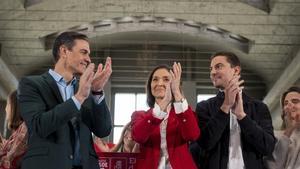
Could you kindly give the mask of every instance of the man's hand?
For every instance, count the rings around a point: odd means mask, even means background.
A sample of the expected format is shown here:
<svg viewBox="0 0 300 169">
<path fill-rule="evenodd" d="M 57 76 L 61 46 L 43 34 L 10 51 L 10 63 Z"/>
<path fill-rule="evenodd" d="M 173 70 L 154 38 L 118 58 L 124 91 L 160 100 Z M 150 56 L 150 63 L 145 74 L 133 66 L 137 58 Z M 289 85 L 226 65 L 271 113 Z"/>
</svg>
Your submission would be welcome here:
<svg viewBox="0 0 300 169">
<path fill-rule="evenodd" d="M 226 113 L 229 113 L 229 110 L 233 107 L 236 102 L 237 96 L 240 90 L 242 89 L 239 86 L 245 81 L 243 80 L 239 81 L 240 77 L 240 75 L 236 76 L 235 76 L 229 81 L 224 90 L 225 96 L 225 97 L 224 101 L 221 107 L 221 110 Z"/>
<path fill-rule="evenodd" d="M 95 67 L 94 63 L 90 63 L 87 68 L 83 74 L 81 75 L 79 83 L 79 87 L 77 93 L 75 94 L 75 98 L 82 104 L 88 96 L 89 96 L 92 82 L 94 78 L 94 67 Z"/>
<path fill-rule="evenodd" d="M 98 65 L 97 72 L 95 74 L 94 78 L 92 82 L 92 91 L 99 91 L 103 90 L 105 85 L 110 77 L 111 73 L 112 73 L 111 58 L 109 57 L 107 57 L 106 62 L 104 67 L 104 69 L 102 64 L 100 64 Z"/>
<path fill-rule="evenodd" d="M 245 111 L 244 113 L 243 105 L 242 94 L 242 90 L 241 88 L 236 97 L 236 103 L 234 105 L 233 113 L 235 114 L 238 120 L 239 120 L 243 119 L 246 115 Z"/>
</svg>

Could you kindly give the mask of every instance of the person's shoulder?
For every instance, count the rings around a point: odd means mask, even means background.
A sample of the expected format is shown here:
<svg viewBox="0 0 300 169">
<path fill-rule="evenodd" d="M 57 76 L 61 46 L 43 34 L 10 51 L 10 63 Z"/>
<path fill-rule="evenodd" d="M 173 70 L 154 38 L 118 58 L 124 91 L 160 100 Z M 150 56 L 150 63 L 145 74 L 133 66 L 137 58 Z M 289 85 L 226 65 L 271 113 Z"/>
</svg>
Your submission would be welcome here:
<svg viewBox="0 0 300 169">
<path fill-rule="evenodd" d="M 197 105 L 202 105 L 214 103 L 217 99 L 217 97 L 215 96 L 213 97 L 212 97 L 206 100 L 203 100 L 197 103 Z"/>
<path fill-rule="evenodd" d="M 265 105 L 265 103 L 263 101 L 250 96 L 243 92 L 243 101 L 246 102 L 250 102 L 256 104 L 261 104 Z"/>
<path fill-rule="evenodd" d="M 39 75 L 31 75 L 22 77 L 20 81 L 21 83 L 24 82 L 29 82 L 27 81 L 32 82 L 40 82 L 44 80 L 46 77 L 47 79 L 48 74 L 46 73 Z"/>
<path fill-rule="evenodd" d="M 131 114 L 136 114 L 141 115 L 145 114 L 149 111 L 141 110 L 137 110 L 135 111 Z"/>
<path fill-rule="evenodd" d="M 265 111 L 269 111 L 268 108 L 268 107 L 263 101 L 249 96 L 245 94 L 244 94 L 243 98 L 244 104 L 246 104 L 250 106 L 252 106 L 257 110 Z"/>
<path fill-rule="evenodd" d="M 279 138 L 283 136 L 284 134 L 284 130 L 274 130 L 274 134 L 276 138 Z"/>
<path fill-rule="evenodd" d="M 24 121 L 19 125 L 19 126 L 15 132 L 19 134 L 24 133 L 28 132 L 27 131 L 27 127 Z"/>
<path fill-rule="evenodd" d="M 149 114 L 147 113 L 151 110 L 146 111 L 144 110 L 137 110 L 132 113 L 132 117 L 136 117 L 145 116 L 147 114 Z"/>
<path fill-rule="evenodd" d="M 258 99 L 252 98 L 251 97 L 250 102 L 251 102 L 257 106 L 267 106 L 263 101 Z"/>
</svg>

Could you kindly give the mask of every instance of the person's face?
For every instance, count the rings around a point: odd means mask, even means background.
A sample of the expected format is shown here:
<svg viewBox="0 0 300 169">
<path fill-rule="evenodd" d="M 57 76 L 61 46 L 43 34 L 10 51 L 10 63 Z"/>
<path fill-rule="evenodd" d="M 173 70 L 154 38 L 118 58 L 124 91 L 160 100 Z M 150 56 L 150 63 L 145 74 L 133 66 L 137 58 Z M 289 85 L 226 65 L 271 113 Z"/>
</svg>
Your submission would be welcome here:
<svg viewBox="0 0 300 169">
<path fill-rule="evenodd" d="M 133 139 L 132 138 L 131 131 L 130 130 L 126 130 L 124 134 L 124 140 L 123 138 L 124 143 L 124 147 L 125 146 L 128 148 L 133 148 L 133 147 L 135 143 Z"/>
<path fill-rule="evenodd" d="M 168 70 L 167 70 L 163 68 L 161 69 L 159 69 L 154 72 L 151 82 L 151 92 L 155 99 L 160 99 L 164 98 L 166 92 L 166 88 L 168 84 L 169 86 L 171 81 L 171 76 Z"/>
<path fill-rule="evenodd" d="M 65 56 L 65 65 L 68 71 L 73 74 L 77 74 L 81 75 L 85 71 L 87 67 L 91 62 L 90 55 L 89 57 L 90 51 L 89 44 L 87 41 L 78 39 L 76 41 L 75 39 L 75 44 L 71 50 L 66 49 Z"/>
<path fill-rule="evenodd" d="M 295 118 L 297 114 L 300 115 L 300 93 L 295 92 L 291 92 L 287 94 L 284 100 L 283 107 L 284 113 L 289 116 L 287 117 L 294 118 Z"/>
<path fill-rule="evenodd" d="M 230 80 L 236 75 L 239 75 L 240 73 L 240 68 L 239 66 L 233 67 L 232 68 L 230 64 L 227 60 L 225 56 L 216 56 L 211 60 L 210 69 L 210 77 L 213 84 L 216 88 L 224 89 L 227 85 Z"/>
</svg>

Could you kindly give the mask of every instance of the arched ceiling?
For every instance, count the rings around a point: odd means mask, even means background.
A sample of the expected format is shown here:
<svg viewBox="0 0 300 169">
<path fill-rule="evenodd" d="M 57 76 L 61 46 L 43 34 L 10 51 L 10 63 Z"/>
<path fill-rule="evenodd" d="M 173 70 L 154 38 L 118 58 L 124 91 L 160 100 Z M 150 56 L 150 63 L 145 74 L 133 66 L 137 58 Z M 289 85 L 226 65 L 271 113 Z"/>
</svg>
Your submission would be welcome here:
<svg viewBox="0 0 300 169">
<path fill-rule="evenodd" d="M 100 61 L 105 56 L 110 54 L 115 56 L 116 69 L 120 71 L 120 78 L 124 70 L 142 72 L 161 61 L 186 60 L 186 72 L 199 72 L 195 75 L 186 74 L 186 79 L 201 78 L 207 76 L 207 61 L 210 54 L 216 50 L 229 49 L 239 55 L 245 68 L 245 73 L 253 75 L 252 79 L 258 83 L 251 86 L 255 87 L 262 83 L 266 85 L 266 91 L 275 91 L 278 95 L 281 91 L 272 89 L 275 84 L 282 84 L 279 79 L 285 71 L 298 57 L 298 52 L 300 44 L 300 2 L 296 0 L 276 0 L 264 5 L 270 9 L 266 12 L 244 3 L 248 0 L 223 0 L 219 1 L 203 0 L 187 0 L 183 1 L 167 0 L 63 0 L 39 0 L 24 8 L 24 2 L 19 0 L 0 1 L 0 30 L 1 58 L 8 71 L 12 73 L 8 77 L 6 74 L 0 83 L 6 83 L 7 79 L 20 78 L 25 75 L 36 73 L 48 69 L 52 64 L 51 52 L 45 48 L 42 38 L 53 33 L 62 31 L 77 26 L 89 25 L 88 30 L 93 33 L 89 35 L 92 39 L 93 59 Z M 254 43 L 246 45 L 244 49 L 224 39 L 232 37 L 243 37 Z M 142 17 L 161 18 L 159 22 L 140 22 Z M 299 73 L 284 79 L 294 84 L 299 78 Z M 129 17 L 141 16 L 131 23 L 138 26 L 129 26 L 128 21 L 122 19 Z M 9 91 L 10 85 L 1 85 L 2 91 Z M 105 21 L 114 20 L 109 26 L 101 25 Z M 172 20 L 163 20 L 163 18 L 179 18 Z M 141 58 L 134 63 L 134 58 Z M 217 33 L 224 30 L 228 33 Z M 147 60 L 144 56 L 150 56 Z M 213 34 L 208 35 L 207 31 Z"/>
<path fill-rule="evenodd" d="M 239 52 L 242 61 L 247 59 L 243 58 L 250 49 L 253 42 L 246 38 L 235 34 L 215 26 L 179 19 L 159 17 L 136 17 L 130 17 L 114 18 L 107 20 L 94 21 L 90 23 L 77 26 L 67 29 L 67 31 L 79 31 L 88 35 L 91 43 L 92 57 L 95 63 L 103 62 L 105 56 L 111 56 L 113 60 L 113 69 L 112 82 L 113 86 L 130 85 L 139 85 L 143 87 L 147 76 L 150 70 L 157 65 L 162 64 L 172 65 L 173 61 L 181 62 L 183 66 L 183 80 L 194 81 L 203 89 L 209 89 L 213 88 L 209 78 L 209 59 L 212 54 L 218 51 L 230 51 Z M 243 76 L 247 82 L 247 90 L 261 90 L 260 98 L 265 92 L 265 85 L 260 76 L 246 67 L 251 66 L 251 62 L 243 62 Z M 44 44 L 46 50 L 51 49 L 54 40 L 61 31 L 52 33 L 41 38 Z"/>
</svg>

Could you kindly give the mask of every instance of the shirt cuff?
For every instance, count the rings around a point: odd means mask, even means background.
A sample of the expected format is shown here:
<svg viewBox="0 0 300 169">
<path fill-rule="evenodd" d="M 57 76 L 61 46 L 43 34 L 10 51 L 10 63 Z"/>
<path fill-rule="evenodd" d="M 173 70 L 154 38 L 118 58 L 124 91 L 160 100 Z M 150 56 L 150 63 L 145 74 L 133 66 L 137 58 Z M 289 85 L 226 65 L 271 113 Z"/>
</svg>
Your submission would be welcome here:
<svg viewBox="0 0 300 169">
<path fill-rule="evenodd" d="M 160 120 L 164 119 L 167 114 L 167 113 L 162 111 L 159 106 L 159 105 L 155 103 L 153 110 L 153 113 L 152 113 L 154 117 L 160 119 Z"/>
<path fill-rule="evenodd" d="M 104 99 L 105 94 L 104 93 L 101 95 L 92 95 L 95 103 L 98 104 L 100 104 Z"/>
<path fill-rule="evenodd" d="M 72 99 L 76 106 L 79 111 L 81 107 L 81 103 L 77 100 L 75 96 L 72 96 Z"/>
<path fill-rule="evenodd" d="M 185 99 L 181 102 L 175 102 L 173 103 L 176 115 L 177 114 L 179 114 L 185 112 L 188 108 L 188 103 L 186 99 Z"/>
</svg>

